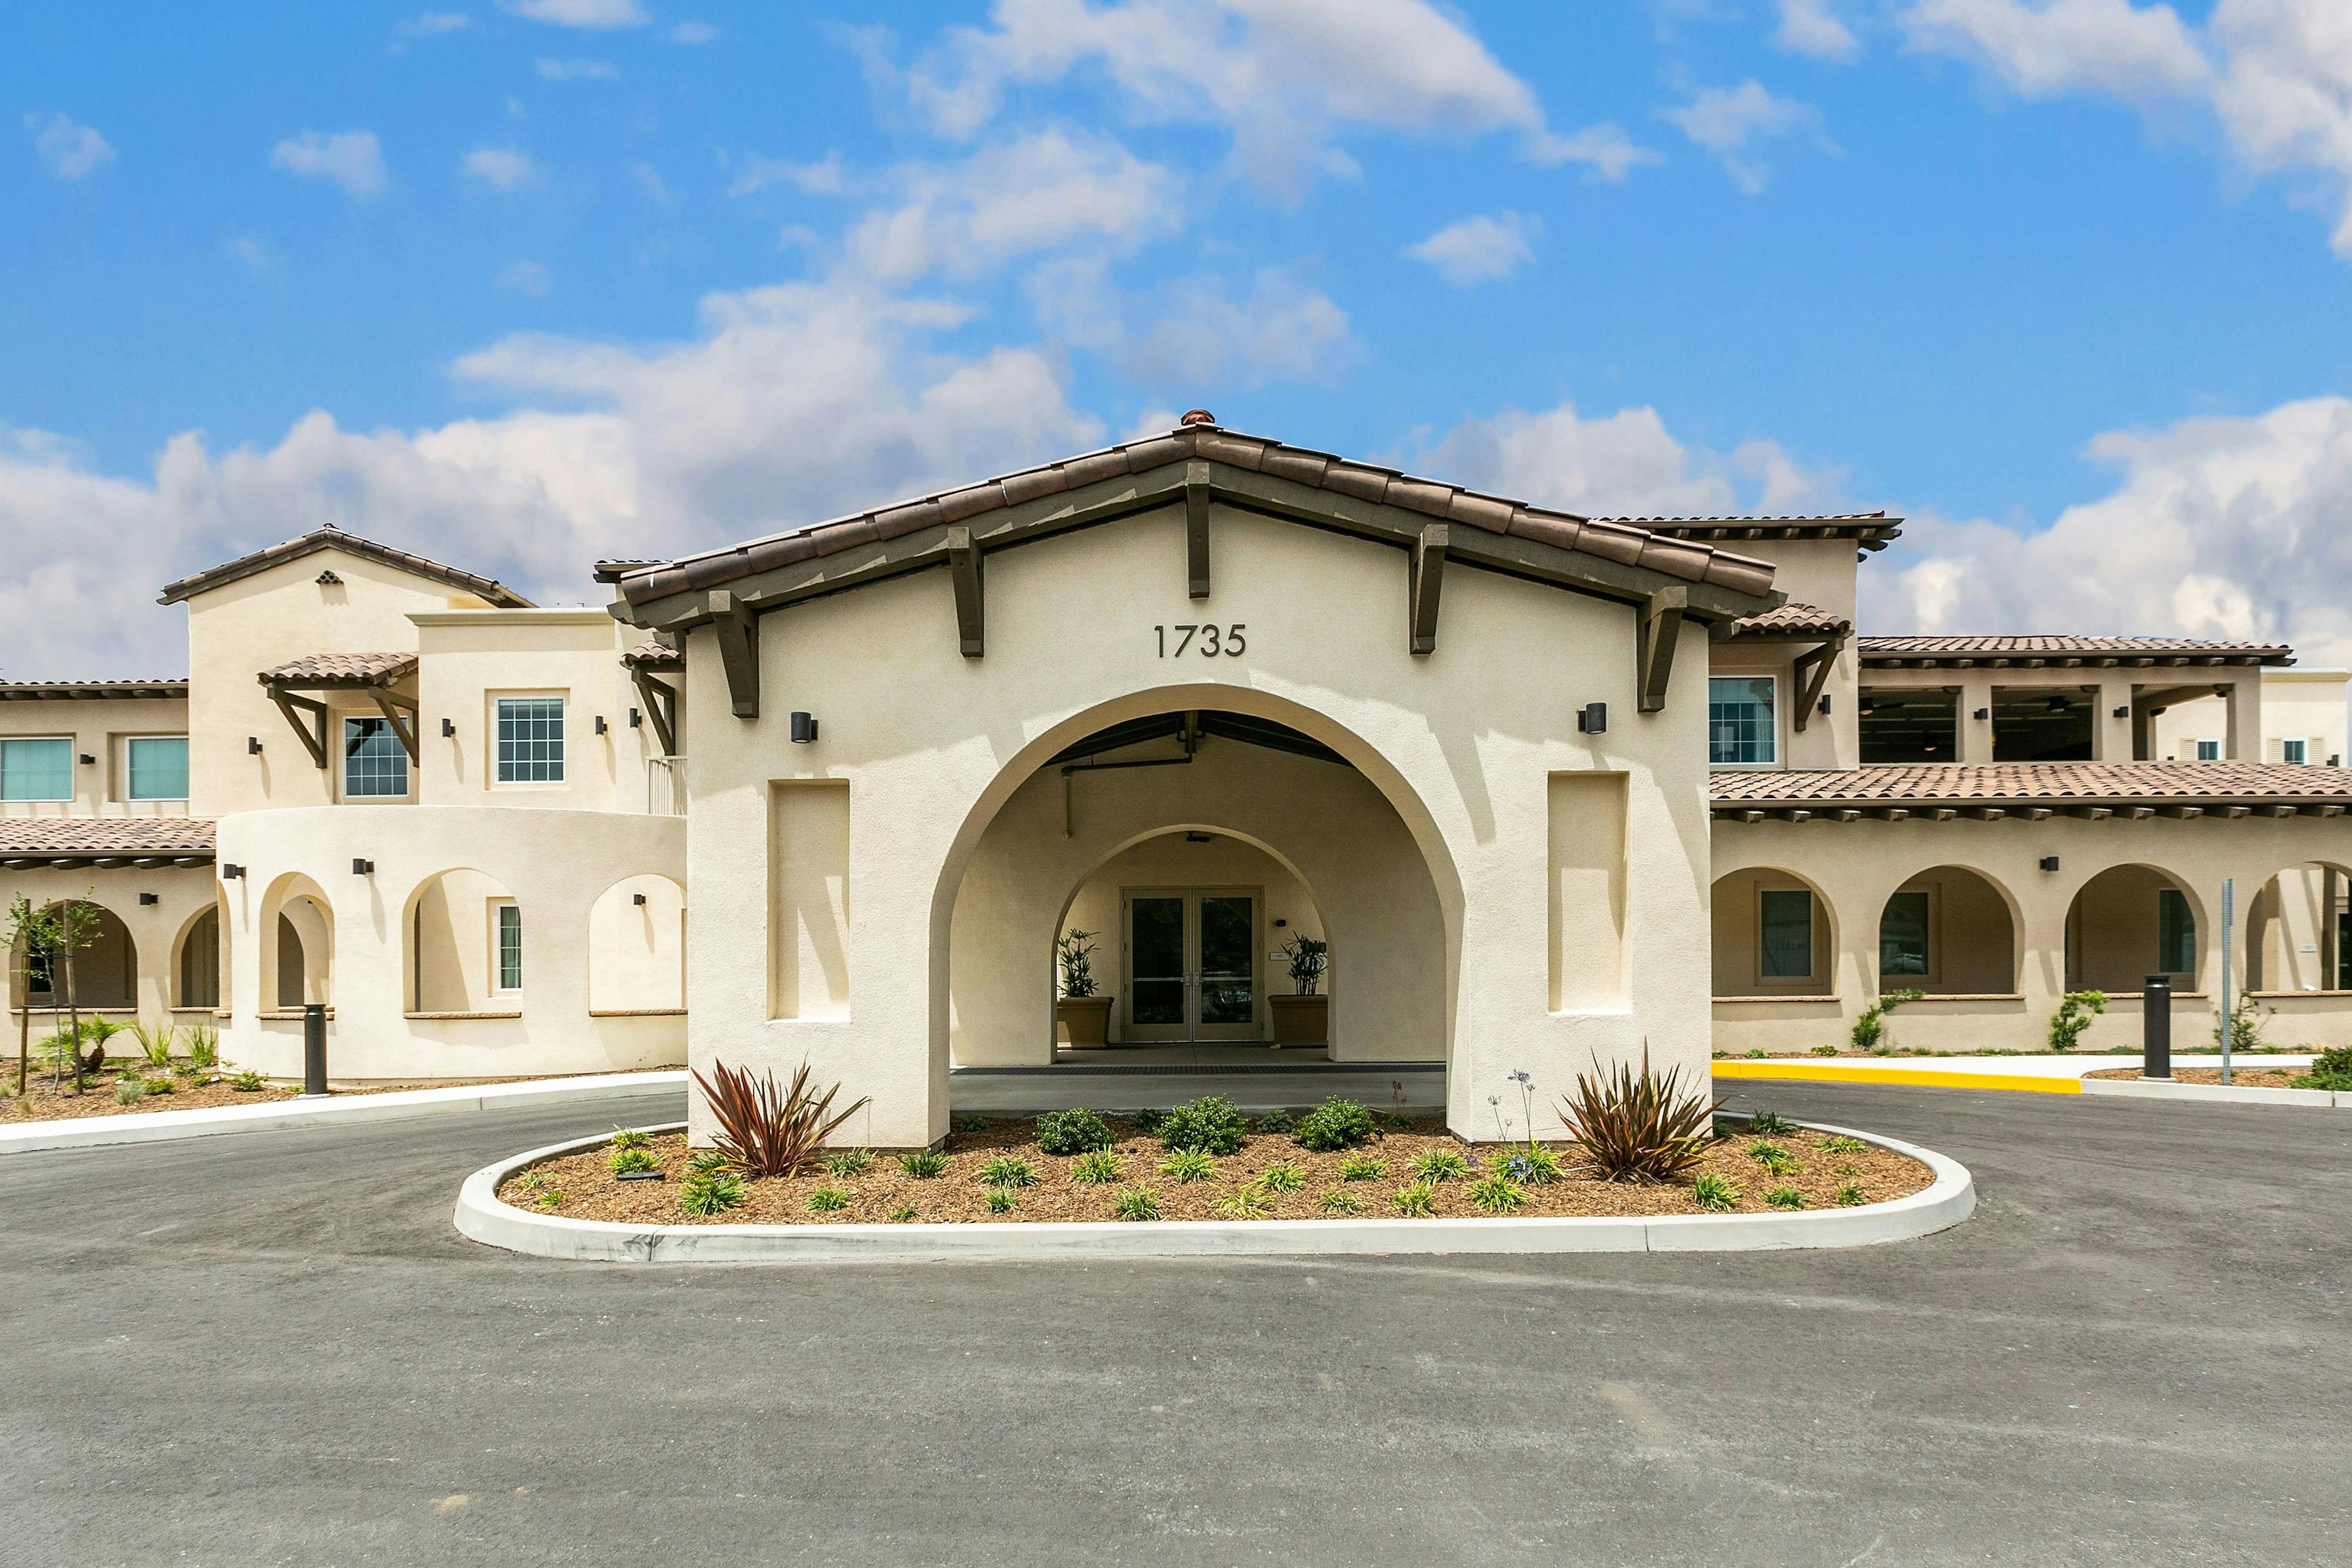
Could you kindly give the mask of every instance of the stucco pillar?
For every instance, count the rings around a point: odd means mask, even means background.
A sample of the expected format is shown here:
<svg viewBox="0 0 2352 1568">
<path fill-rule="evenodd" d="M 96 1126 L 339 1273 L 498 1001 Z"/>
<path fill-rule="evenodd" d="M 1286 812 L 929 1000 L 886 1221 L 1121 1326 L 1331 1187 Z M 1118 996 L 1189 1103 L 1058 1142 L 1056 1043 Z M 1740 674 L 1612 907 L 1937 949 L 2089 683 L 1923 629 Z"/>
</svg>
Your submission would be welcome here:
<svg viewBox="0 0 2352 1568">
<path fill-rule="evenodd" d="M 1994 731 L 1990 717 L 1981 720 L 1975 717 L 1980 709 L 1989 714 L 1992 699 L 1992 679 L 1990 674 L 1969 670 L 1962 675 L 1956 717 L 1958 750 L 1958 762 L 1973 765 L 1989 764 L 1994 761 Z"/>
<path fill-rule="evenodd" d="M 2104 762 L 2126 762 L 2135 760 L 2137 730 L 2132 710 L 2131 681 L 2125 679 L 2103 679 L 2091 695 L 2095 706 L 2093 726 L 2093 758 Z"/>
</svg>

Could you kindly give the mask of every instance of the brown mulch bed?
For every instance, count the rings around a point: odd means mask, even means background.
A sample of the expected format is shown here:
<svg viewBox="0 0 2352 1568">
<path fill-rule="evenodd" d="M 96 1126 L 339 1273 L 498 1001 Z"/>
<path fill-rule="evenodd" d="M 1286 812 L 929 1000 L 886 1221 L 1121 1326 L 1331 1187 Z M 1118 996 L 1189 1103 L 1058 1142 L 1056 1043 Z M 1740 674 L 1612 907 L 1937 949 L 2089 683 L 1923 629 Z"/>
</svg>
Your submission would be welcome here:
<svg viewBox="0 0 2352 1568">
<path fill-rule="evenodd" d="M 1310 1153 L 1286 1134 L 1251 1134 L 1237 1153 L 1214 1160 L 1214 1174 L 1185 1184 L 1158 1170 L 1168 1152 L 1125 1121 L 1110 1118 L 1125 1174 L 1116 1185 L 1072 1182 L 1072 1158 L 1045 1155 L 1036 1145 L 1031 1119 L 991 1120 L 985 1131 L 953 1133 L 945 1145 L 950 1165 L 938 1178 L 918 1179 L 901 1169 L 896 1153 L 877 1152 L 865 1172 L 841 1177 L 818 1170 L 798 1177 L 746 1181 L 744 1205 L 706 1220 L 684 1213 L 678 1194 L 688 1152 L 682 1134 L 656 1136 L 649 1151 L 665 1174 L 663 1180 L 623 1182 L 608 1171 L 604 1147 L 548 1161 L 502 1184 L 500 1197 L 517 1206 L 583 1219 L 637 1224 L 859 1224 L 894 1220 L 987 1222 L 1112 1220 L 1117 1194 L 1138 1185 L 1153 1189 L 1162 1219 L 1231 1219 L 1216 1204 L 1274 1165 L 1287 1163 L 1306 1173 L 1298 1192 L 1269 1194 L 1268 1219 L 1337 1218 L 1319 1206 L 1323 1194 L 1339 1187 L 1360 1201 L 1360 1217 L 1395 1217 L 1391 1196 L 1411 1181 L 1410 1167 L 1420 1155 L 1442 1149 L 1471 1163 L 1471 1175 L 1439 1183 L 1433 1209 L 1439 1218 L 1480 1215 L 1466 1195 L 1470 1182 L 1510 1157 L 1508 1145 L 1465 1146 L 1446 1131 L 1441 1118 L 1422 1119 L 1348 1152 Z M 1717 1142 L 1701 1167 L 1737 1181 L 1743 1192 L 1734 1212 L 1769 1212 L 1763 1194 L 1784 1181 L 1816 1208 L 1834 1206 L 1840 1187 L 1855 1183 L 1868 1202 L 1888 1201 L 1927 1188 L 1933 1174 L 1918 1162 L 1871 1146 L 1850 1152 L 1825 1151 L 1822 1134 L 1801 1131 L 1769 1138 L 1799 1162 L 1796 1170 L 1776 1178 L 1746 1152 L 1757 1139 L 1745 1133 Z M 1576 1151 L 1557 1148 L 1572 1174 L 1549 1186 L 1530 1186 L 1517 1215 L 1649 1215 L 1702 1214 L 1687 1185 L 1614 1184 L 1575 1174 Z M 998 1153 L 1026 1159 L 1036 1170 L 1037 1184 L 1014 1190 L 1015 1208 L 992 1215 L 981 1168 Z M 1385 1159 L 1390 1173 L 1382 1178 L 1341 1182 L 1339 1169 L 1351 1157 Z M 824 1186 L 847 1194 L 848 1206 L 830 1213 L 812 1212 L 809 1196 Z"/>
<path fill-rule="evenodd" d="M 113 1086 L 126 1073 L 113 1065 L 86 1079 L 86 1089 L 77 1097 L 69 1082 L 55 1084 L 37 1065 L 28 1075 L 26 1096 L 16 1096 L 16 1068 L 13 1058 L 7 1062 L 0 1101 L 0 1122 L 65 1119 L 215 1108 L 292 1099 L 301 1091 L 299 1084 L 269 1083 L 252 1092 L 234 1089 L 226 1074 L 203 1073 L 194 1079 L 174 1078 L 173 1092 L 160 1096 L 152 1092 L 128 1106 L 116 1103 Z M 375 1083 L 331 1089 L 331 1095 L 337 1098 L 425 1089 L 474 1087 L 501 1083 L 540 1081 L 538 1077 L 524 1077 Z"/>
<path fill-rule="evenodd" d="M 2305 1068 L 2235 1068 L 2232 1072 L 2232 1087 L 2283 1089 L 2294 1087 L 2294 1080 L 2306 1075 L 2309 1069 Z M 2221 1079 L 2219 1068 L 2175 1068 L 2171 1078 L 2176 1081 L 2198 1084 L 2221 1085 Z M 2107 1068 L 2086 1073 L 2085 1078 L 2113 1079 L 2140 1079 L 2143 1076 L 2142 1068 Z"/>
</svg>

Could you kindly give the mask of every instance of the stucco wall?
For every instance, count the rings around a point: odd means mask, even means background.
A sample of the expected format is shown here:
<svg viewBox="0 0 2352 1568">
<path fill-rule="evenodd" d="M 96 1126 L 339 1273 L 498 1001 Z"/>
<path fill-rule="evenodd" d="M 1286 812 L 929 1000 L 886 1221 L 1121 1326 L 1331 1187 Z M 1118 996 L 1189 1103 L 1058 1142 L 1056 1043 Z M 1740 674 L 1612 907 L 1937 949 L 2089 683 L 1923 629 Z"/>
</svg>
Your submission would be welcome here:
<svg viewBox="0 0 2352 1568">
<path fill-rule="evenodd" d="M 130 800 L 125 742 L 135 737 L 187 735 L 189 709 L 185 699 L 111 699 L 0 701 L 0 738 L 68 738 L 74 743 L 73 799 L 61 802 L 0 801 L 0 816 L 185 816 L 190 813 L 187 800 Z M 85 754 L 94 760 L 87 765 L 79 761 Z"/>
<path fill-rule="evenodd" d="M 1703 1065 L 1707 1034 L 1705 919 L 1704 632 L 1686 626 L 1667 711 L 1635 714 L 1631 608 L 1459 567 L 1448 571 L 1436 652 L 1420 658 L 1407 652 L 1407 556 L 1392 548 L 1216 508 L 1212 515 L 1213 595 L 1189 599 L 1181 515 L 1168 510 L 995 554 L 987 560 L 987 656 L 960 658 L 950 579 L 939 572 L 817 599 L 761 620 L 762 716 L 750 722 L 731 717 L 711 631 L 694 631 L 688 660 L 696 914 L 689 935 L 693 1056 L 790 1069 L 803 1060 L 874 1104 L 845 1136 L 888 1144 L 922 1143 L 945 1133 L 951 1023 L 950 963 L 955 895 L 989 824 L 1045 757 L 1108 722 L 1188 707 L 1223 707 L 1289 723 L 1342 752 L 1398 810 L 1430 870 L 1444 929 L 1453 1122 L 1471 1133 L 1513 1068 L 1533 1071 L 1543 1092 L 1565 1089 L 1576 1070 L 1650 1050 L 1660 1065 Z M 845 779 L 850 787 L 845 1018 L 771 1019 L 752 977 L 767 967 L 771 933 L 762 846 L 774 780 Z M 1596 768 L 1627 773 L 1626 1001 L 1618 1008 L 1550 1012 L 1549 774 Z M 1161 657 L 1154 626 L 1207 622 L 1247 626 L 1243 657 Z M 821 742 L 793 747 L 785 735 L 791 709 L 817 714 Z M 1578 735 L 1574 710 L 1592 700 L 1610 704 L 1607 733 Z M 1038 957 L 1024 942 L 1018 968 L 1032 977 Z"/>
<path fill-rule="evenodd" d="M 193 920 L 212 903 L 215 885 L 209 868 L 75 868 L 0 870 L 0 910 L 20 894 L 40 908 L 72 899 L 95 903 L 120 921 L 136 951 L 137 1019 L 155 1027 L 168 1022 L 211 1022 L 210 1009 L 187 1012 L 173 1019 L 173 979 L 180 942 Z M 22 997 L 20 976 L 12 955 L 5 978 L 10 1037 L 5 1046 L 12 1053 Z M 32 1029 L 37 1037 L 48 1026 L 49 1012 L 37 1008 Z M 129 1022 L 132 1013 L 110 1008 L 107 1016 Z M 158 903 L 142 905 L 142 893 L 154 894 Z"/>
</svg>

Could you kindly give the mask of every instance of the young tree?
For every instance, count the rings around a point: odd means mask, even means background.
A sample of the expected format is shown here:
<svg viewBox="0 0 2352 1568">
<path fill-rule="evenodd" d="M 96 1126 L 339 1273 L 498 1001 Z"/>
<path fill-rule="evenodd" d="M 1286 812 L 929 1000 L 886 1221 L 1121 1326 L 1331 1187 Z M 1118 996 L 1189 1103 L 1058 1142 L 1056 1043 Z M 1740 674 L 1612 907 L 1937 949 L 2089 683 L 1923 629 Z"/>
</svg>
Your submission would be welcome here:
<svg viewBox="0 0 2352 1568">
<path fill-rule="evenodd" d="M 52 952 L 61 957 L 67 1007 L 68 1013 L 68 1052 L 71 1063 L 75 1094 L 82 1094 L 84 1086 L 80 1053 L 82 1036 L 75 983 L 74 952 L 93 944 L 100 928 L 100 913 L 95 903 L 68 900 L 54 911 L 60 936 Z"/>
<path fill-rule="evenodd" d="M 16 962 L 20 1026 L 20 1044 L 16 1091 L 21 1098 L 26 1090 L 29 1051 L 31 976 L 37 964 L 48 967 L 54 973 L 55 953 L 62 940 L 62 925 L 54 910 L 35 907 L 27 898 L 20 894 L 12 901 L 5 914 L 5 938 Z"/>
</svg>

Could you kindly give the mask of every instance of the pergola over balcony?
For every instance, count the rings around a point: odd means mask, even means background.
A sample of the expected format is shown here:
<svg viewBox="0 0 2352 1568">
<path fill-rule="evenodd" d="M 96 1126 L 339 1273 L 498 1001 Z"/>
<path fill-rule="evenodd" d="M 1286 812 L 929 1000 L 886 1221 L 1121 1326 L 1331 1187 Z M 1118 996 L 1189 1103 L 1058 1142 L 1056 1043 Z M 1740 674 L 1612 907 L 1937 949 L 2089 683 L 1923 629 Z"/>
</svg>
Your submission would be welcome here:
<svg viewBox="0 0 2352 1568">
<path fill-rule="evenodd" d="M 413 766 L 418 760 L 417 700 L 399 688 L 415 678 L 418 660 L 415 652 L 385 651 L 309 656 L 259 673 L 257 677 L 320 770 L 330 768 L 330 708 L 317 694 L 333 691 L 362 691 L 373 700 L 403 746 Z"/>
</svg>

